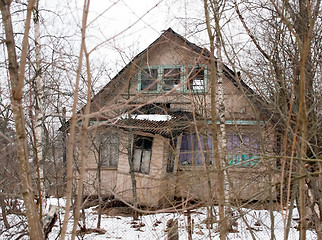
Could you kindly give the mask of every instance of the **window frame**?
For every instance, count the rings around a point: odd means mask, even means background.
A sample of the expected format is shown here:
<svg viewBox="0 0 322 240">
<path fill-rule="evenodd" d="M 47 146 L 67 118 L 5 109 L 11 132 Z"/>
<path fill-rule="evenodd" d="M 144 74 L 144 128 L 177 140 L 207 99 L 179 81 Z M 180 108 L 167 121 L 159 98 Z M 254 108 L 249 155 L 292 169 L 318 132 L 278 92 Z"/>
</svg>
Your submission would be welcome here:
<svg viewBox="0 0 322 240">
<path fill-rule="evenodd" d="M 119 145 L 120 141 L 119 137 L 119 133 L 115 132 L 104 132 L 99 135 L 99 154 L 98 152 L 99 158 L 99 163 L 101 167 L 105 167 L 116 168 L 118 167 L 119 157 Z M 103 155 L 106 150 L 109 153 L 105 154 L 106 160 L 102 161 Z M 104 149 L 104 146 L 107 146 L 107 149 Z M 111 155 L 116 155 L 112 157 L 115 159 L 112 159 Z M 115 151 L 113 154 L 113 150 Z"/>
<path fill-rule="evenodd" d="M 188 133 L 183 133 L 181 137 L 181 143 L 179 155 L 179 162 L 180 166 L 201 166 L 204 164 L 202 160 L 204 159 L 209 161 L 206 162 L 207 165 L 213 165 L 212 161 L 214 152 L 213 151 L 213 146 L 212 137 L 211 133 L 199 133 L 200 138 L 201 142 L 201 147 L 199 144 L 198 138 L 196 133 L 190 133 L 186 132 Z M 186 145 L 187 149 L 183 149 L 183 145 L 186 140 Z M 185 141 L 184 137 L 186 136 L 188 137 Z M 205 146 L 208 146 L 208 149 L 205 149 Z M 186 161 L 182 161 L 185 159 L 186 157 Z M 204 158 L 202 156 L 203 154 Z M 206 142 L 207 144 L 204 143 Z"/>
<path fill-rule="evenodd" d="M 169 92 L 173 90 L 173 88 L 169 89 L 165 89 L 166 84 L 165 83 L 165 79 L 164 70 L 167 69 L 171 68 L 175 69 L 176 68 L 180 69 L 180 80 L 179 84 L 181 84 L 181 86 L 175 90 L 177 91 L 175 92 L 188 93 L 191 91 L 193 93 L 206 93 L 207 91 L 207 74 L 208 76 L 207 69 L 207 65 L 203 64 L 197 64 L 195 65 L 157 65 L 159 66 L 154 65 L 145 67 L 141 69 L 138 73 L 138 92 L 149 93 L 162 93 Z M 193 69 L 195 68 L 201 68 L 203 71 L 203 89 L 189 89 L 188 75 L 188 69 Z M 151 90 L 146 88 L 141 90 L 142 86 L 142 73 L 147 69 L 157 69 L 158 75 L 156 79 L 155 79 L 157 86 L 156 90 Z"/>
<path fill-rule="evenodd" d="M 166 89 L 167 85 L 168 86 L 170 85 L 166 84 L 166 81 L 177 81 L 176 76 L 179 74 L 179 83 L 176 85 L 180 85 L 184 80 L 183 81 L 184 72 L 184 68 L 181 66 L 162 66 L 161 69 L 162 69 L 161 72 L 162 84 L 162 92 L 168 92 L 172 91 L 175 87 L 175 85 L 173 85 L 173 87 L 169 89 Z M 175 69 L 179 69 L 179 73 L 178 74 L 174 75 L 171 79 L 171 71 Z M 182 90 L 182 86 L 181 86 L 175 90 L 180 91 Z M 166 68 L 171 70 L 167 73 L 165 73 Z M 168 76 L 166 75 L 170 73 L 170 76 Z"/>
<path fill-rule="evenodd" d="M 147 66 L 139 71 L 138 76 L 138 92 L 145 91 L 143 92 L 154 93 L 158 93 L 160 90 L 160 85 L 159 81 L 160 71 L 159 73 L 160 69 L 159 70 L 158 66 Z M 154 80 L 157 86 L 156 90 L 146 89 L 148 88 L 141 89 L 142 87 L 142 73 L 145 72 L 146 69 L 157 69 L 157 75 L 158 75 L 156 79 L 152 79 L 152 81 Z"/>
<path fill-rule="evenodd" d="M 153 146 L 153 142 L 154 138 L 152 137 L 145 136 L 141 135 L 135 135 L 134 137 L 132 149 L 132 160 L 133 168 L 134 172 L 145 174 L 147 174 L 147 176 L 150 172 L 150 168 L 152 157 Z M 149 155 L 147 169 L 148 170 L 144 169 L 144 161 L 145 153 L 147 153 L 148 151 Z M 147 140 L 151 142 L 151 148 L 149 149 L 144 149 L 146 139 Z M 142 140 L 142 142 L 139 147 L 136 143 L 140 140 Z M 139 159 L 136 159 L 137 154 L 141 155 L 140 156 Z M 137 163 L 135 162 L 136 160 L 140 162 Z"/>
<path fill-rule="evenodd" d="M 256 166 L 258 162 L 260 150 L 260 147 L 258 139 L 256 135 L 249 133 L 228 133 L 227 136 L 227 161 L 229 166 L 233 166 L 235 165 L 239 167 L 242 167 L 247 168 Z M 239 140 L 238 146 L 232 146 L 234 141 L 234 136 L 237 136 L 238 142 Z M 229 148 L 231 147 L 238 150 L 236 151 L 231 151 Z M 251 146 L 251 144 L 255 144 L 257 146 Z M 230 143 L 229 140 L 231 137 L 232 137 L 232 139 Z M 248 138 L 247 142 L 245 144 L 245 140 Z M 248 149 L 249 151 L 245 151 L 245 149 Z M 253 143 L 250 142 L 252 141 Z M 242 163 L 245 162 L 247 163 Z"/>
<path fill-rule="evenodd" d="M 188 65 L 186 68 L 185 76 L 186 80 L 185 81 L 186 83 L 184 87 L 184 91 L 188 93 L 191 91 L 193 93 L 206 93 L 207 91 L 207 75 L 208 77 L 207 70 L 207 65 L 199 64 L 197 65 L 191 65 L 193 66 Z M 188 73 L 189 75 L 189 69 L 193 70 L 194 69 L 195 69 L 198 68 L 202 70 L 203 72 L 203 89 L 191 89 L 191 87 L 189 88 L 189 81 L 190 81 L 194 80 L 195 79 L 191 79 L 189 80 Z M 191 86 L 191 83 L 190 85 Z"/>
</svg>

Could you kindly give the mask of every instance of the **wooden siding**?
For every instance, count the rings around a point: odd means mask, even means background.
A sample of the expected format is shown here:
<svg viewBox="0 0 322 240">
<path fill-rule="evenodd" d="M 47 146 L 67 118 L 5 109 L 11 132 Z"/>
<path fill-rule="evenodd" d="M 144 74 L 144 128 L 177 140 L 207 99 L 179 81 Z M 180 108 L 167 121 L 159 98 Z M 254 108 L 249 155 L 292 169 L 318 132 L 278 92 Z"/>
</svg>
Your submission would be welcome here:
<svg viewBox="0 0 322 240">
<path fill-rule="evenodd" d="M 191 112 L 193 106 L 196 114 L 205 120 L 197 122 L 200 130 L 209 128 L 210 110 L 210 83 L 205 94 L 190 94 L 186 92 L 174 91 L 163 93 L 146 93 L 138 91 L 138 72 L 147 66 L 172 65 L 184 65 L 205 64 L 209 63 L 207 57 L 202 56 L 181 39 L 172 33 L 168 32 L 135 59 L 125 68 L 92 100 L 92 112 L 96 112 L 97 122 L 103 120 L 115 122 L 117 117 L 136 106 L 138 108 L 146 104 L 157 103 L 169 103 L 171 107 L 167 110 L 173 111 L 178 110 Z M 216 198 L 215 192 L 216 186 L 215 178 L 216 174 L 212 167 L 207 172 L 203 166 L 188 167 L 179 165 L 178 160 L 181 139 L 179 135 L 176 149 L 177 155 L 173 173 L 167 173 L 166 168 L 169 155 L 169 140 L 158 135 L 154 135 L 136 131 L 135 134 L 153 137 L 152 155 L 149 174 L 135 173 L 137 192 L 139 204 L 156 207 L 168 203 L 174 196 L 192 199 L 199 199 L 206 200 L 209 196 Z M 274 147 L 275 131 L 263 116 L 260 109 L 251 102 L 242 89 L 238 88 L 226 74 L 223 79 L 226 114 L 226 120 L 232 123 L 244 122 L 246 124 L 227 124 L 227 133 L 250 133 L 257 134 L 260 138 L 265 140 L 262 145 L 265 149 L 265 155 L 273 154 Z M 105 168 L 101 169 L 102 181 L 102 190 L 104 194 L 115 193 L 115 197 L 132 203 L 132 188 L 127 148 L 128 142 L 128 132 L 119 129 L 120 133 L 118 168 Z M 259 164 L 253 168 L 231 168 L 229 171 L 232 181 L 231 195 L 237 199 L 247 198 L 256 192 L 268 189 L 267 176 L 268 163 L 263 157 Z M 90 152 L 87 163 L 86 193 L 91 194 L 97 189 L 97 166 L 94 155 Z M 268 196 L 264 194 L 256 199 L 266 198 Z M 93 128 L 93 135 L 97 134 L 98 130 Z M 210 182 L 211 193 L 208 192 Z M 251 121 L 253 125 L 246 125 Z"/>
</svg>

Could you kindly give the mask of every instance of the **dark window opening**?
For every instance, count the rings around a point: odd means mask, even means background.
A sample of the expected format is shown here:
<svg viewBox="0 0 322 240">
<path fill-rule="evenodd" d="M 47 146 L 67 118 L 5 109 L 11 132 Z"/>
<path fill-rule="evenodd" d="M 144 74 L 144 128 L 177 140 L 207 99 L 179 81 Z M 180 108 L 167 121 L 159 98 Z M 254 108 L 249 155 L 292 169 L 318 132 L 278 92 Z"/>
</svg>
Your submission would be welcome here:
<svg viewBox="0 0 322 240">
<path fill-rule="evenodd" d="M 204 69 L 200 68 L 201 67 L 197 67 L 193 68 L 189 68 L 188 71 L 188 76 L 189 82 L 187 86 L 188 91 L 190 89 L 196 91 L 204 91 L 205 89 L 205 82 Z"/>
<path fill-rule="evenodd" d="M 150 165 L 152 153 L 153 138 L 151 137 L 140 136 L 136 136 L 134 140 L 133 151 L 133 163 L 134 171 L 136 172 L 140 172 L 145 174 L 149 174 L 150 169 Z"/>
<path fill-rule="evenodd" d="M 175 87 L 180 84 L 181 73 L 181 69 L 179 67 L 177 68 L 164 68 L 163 73 L 163 77 L 164 85 L 163 89 L 166 91 L 169 91 Z"/>
<path fill-rule="evenodd" d="M 141 90 L 148 89 L 149 91 L 153 91 L 157 90 L 157 84 L 156 80 L 158 77 L 158 69 L 154 68 L 147 68 L 142 71 L 141 72 Z"/>
</svg>

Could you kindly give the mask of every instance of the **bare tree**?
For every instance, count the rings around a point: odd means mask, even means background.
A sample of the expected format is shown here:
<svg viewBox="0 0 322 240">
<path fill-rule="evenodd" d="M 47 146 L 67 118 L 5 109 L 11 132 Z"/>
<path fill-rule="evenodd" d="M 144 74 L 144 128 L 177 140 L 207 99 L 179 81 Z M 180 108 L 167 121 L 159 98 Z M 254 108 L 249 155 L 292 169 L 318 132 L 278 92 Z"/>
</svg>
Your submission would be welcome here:
<svg viewBox="0 0 322 240">
<path fill-rule="evenodd" d="M 43 239 L 43 233 L 34 201 L 34 196 L 31 178 L 26 132 L 25 126 L 24 113 L 22 105 L 22 91 L 24 84 L 25 69 L 29 35 L 31 16 L 35 1 L 28 1 L 27 14 L 25 22 L 25 29 L 23 37 L 22 49 L 21 53 L 20 64 L 18 64 L 17 58 L 15 41 L 11 17 L 10 8 L 11 1 L 2 1 L 0 7 L 1 8 L 2 20 L 4 25 L 6 36 L 6 42 L 8 54 L 10 79 L 11 85 L 11 98 L 12 106 L 15 122 L 16 137 L 18 152 L 17 154 L 19 162 L 20 175 L 22 192 L 24 197 L 24 201 L 26 209 L 26 214 L 28 222 L 29 234 L 31 239 Z"/>
<path fill-rule="evenodd" d="M 320 21 L 321 13 L 321 1 L 278 2 L 273 0 L 266 3 L 262 2 L 258 5 L 252 1 L 244 4 L 234 1 L 235 9 L 241 23 L 261 57 L 253 62 L 261 69 L 262 74 L 254 75 L 248 72 L 257 86 L 261 85 L 262 95 L 266 97 L 280 125 L 282 161 L 281 165 L 281 206 L 288 208 L 291 192 L 291 186 L 297 185 L 299 189 L 298 202 L 298 208 L 301 216 L 300 223 L 300 239 L 306 239 L 307 220 L 308 214 L 307 209 L 309 205 L 312 213 L 310 217 L 319 239 L 322 237 L 320 220 L 316 211 L 321 212 L 322 204 L 320 200 L 321 194 L 320 188 L 321 168 L 319 161 L 321 150 L 321 136 L 318 130 L 321 120 L 318 106 L 321 102 L 319 91 L 315 86 L 319 81 L 319 73 L 320 69 L 319 62 L 321 55 L 319 44 L 321 37 Z M 251 14 L 249 9 L 253 7 L 257 10 L 262 9 L 261 15 L 257 14 Z M 252 22 L 245 20 L 248 13 L 258 21 Z M 285 224 L 284 239 L 288 238 L 287 224 Z M 293 214 L 289 211 L 288 218 Z M 263 25 L 257 24 L 260 21 Z M 315 205 L 315 210 L 311 207 Z"/>
<path fill-rule="evenodd" d="M 218 176 L 217 183 L 218 181 L 218 195 L 219 211 L 220 233 L 220 239 L 225 239 L 227 232 L 227 222 L 225 216 L 225 177 L 223 169 L 225 154 L 225 138 L 226 134 L 225 129 L 225 113 L 222 82 L 223 84 L 223 69 L 221 53 L 221 32 L 219 23 L 220 13 L 219 5 L 217 1 L 212 1 L 208 4 L 208 0 L 204 0 L 204 8 L 206 21 L 206 25 L 210 44 L 210 56 L 211 60 L 210 65 L 211 71 L 210 75 L 211 85 L 211 109 L 212 131 L 214 156 L 214 160 Z M 213 33 L 211 26 L 210 13 L 210 8 L 213 12 L 215 24 L 215 30 Z M 218 131 L 217 122 L 217 109 L 219 109 L 220 131 Z M 218 62 L 215 58 L 215 48 L 217 51 Z M 216 103 L 218 98 L 218 103 Z M 220 142 L 217 140 L 220 139 Z"/>
<path fill-rule="evenodd" d="M 61 239 L 65 239 L 66 234 L 70 208 L 71 206 L 72 191 L 73 177 L 73 155 L 74 149 L 75 139 L 76 115 L 76 111 L 79 87 L 79 83 L 82 66 L 82 62 L 84 53 L 85 45 L 85 40 L 86 26 L 89 4 L 90 1 L 85 0 L 84 3 L 83 9 L 82 32 L 81 46 L 80 49 L 78 66 L 76 79 L 76 83 L 74 93 L 74 102 L 72 111 L 73 113 L 71 120 L 70 127 L 70 132 L 68 142 L 67 165 L 67 176 L 66 199 L 66 203 L 64 220 L 62 229 L 61 234 Z M 74 231 L 73 235 L 75 238 L 75 230 L 73 227 Z M 82 185 L 82 181 L 77 184 Z M 74 221 L 77 222 L 77 219 Z"/>
</svg>

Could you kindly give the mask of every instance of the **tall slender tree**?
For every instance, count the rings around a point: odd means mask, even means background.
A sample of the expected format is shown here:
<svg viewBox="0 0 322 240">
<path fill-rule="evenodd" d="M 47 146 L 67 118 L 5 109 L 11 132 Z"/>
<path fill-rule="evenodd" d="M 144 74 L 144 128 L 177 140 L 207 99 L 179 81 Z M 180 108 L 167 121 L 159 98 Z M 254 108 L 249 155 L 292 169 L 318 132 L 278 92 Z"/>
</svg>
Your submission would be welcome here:
<svg viewBox="0 0 322 240">
<path fill-rule="evenodd" d="M 29 158 L 27 140 L 25 123 L 23 106 L 22 105 L 22 93 L 24 84 L 26 60 L 27 54 L 29 33 L 32 11 L 36 2 L 34 0 L 28 1 L 24 30 L 20 60 L 20 63 L 18 63 L 12 22 L 10 8 L 12 1 L 8 0 L 1 0 L 0 6 L 5 33 L 8 57 L 10 78 L 11 90 L 11 102 L 14 116 L 15 124 L 17 148 L 20 174 L 21 185 L 28 223 L 29 234 L 30 238 L 34 240 L 38 239 L 40 240 L 44 238 L 36 207 L 34 200 L 34 196 L 31 178 L 31 172 L 29 162 Z"/>
</svg>

